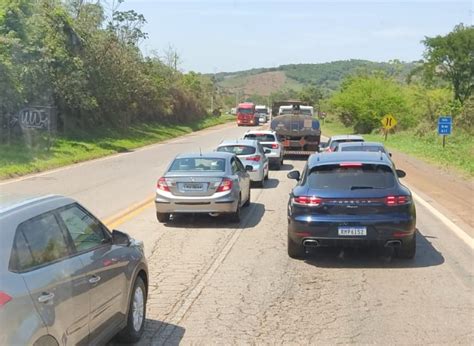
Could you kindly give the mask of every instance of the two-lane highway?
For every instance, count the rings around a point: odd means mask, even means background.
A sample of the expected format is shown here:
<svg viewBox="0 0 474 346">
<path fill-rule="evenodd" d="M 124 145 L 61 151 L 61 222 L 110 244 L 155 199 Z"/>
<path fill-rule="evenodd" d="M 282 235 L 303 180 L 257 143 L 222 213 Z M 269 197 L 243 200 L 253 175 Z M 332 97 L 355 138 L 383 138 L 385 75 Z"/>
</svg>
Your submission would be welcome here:
<svg viewBox="0 0 474 346">
<path fill-rule="evenodd" d="M 111 217 L 136 203 L 140 203 L 154 192 L 157 180 L 171 160 L 180 152 L 194 152 L 214 150 L 217 144 L 222 140 L 228 138 L 240 138 L 246 130 L 242 128 L 238 128 L 233 124 L 227 124 L 197 132 L 175 139 L 158 144 L 149 146 L 133 151 L 75 165 L 53 171 L 4 182 L 0 182 L 0 189 L 2 193 L 35 195 L 46 194 L 60 194 L 70 196 L 81 202 L 97 215 L 102 218 Z"/>
<path fill-rule="evenodd" d="M 252 190 L 252 204 L 243 210 L 244 216 L 240 224 L 233 224 L 222 218 L 182 216 L 165 225 L 157 223 L 152 203 L 141 205 L 115 219 L 114 224 L 119 228 L 144 241 L 150 269 L 150 288 L 148 304 L 146 333 L 140 344 L 230 344 L 243 343 L 328 344 L 343 343 L 426 344 L 473 344 L 474 338 L 473 249 L 435 215 L 422 204 L 417 203 L 418 231 L 417 257 L 412 262 L 393 258 L 390 250 L 359 250 L 319 249 L 305 261 L 289 259 L 286 249 L 286 217 L 287 199 L 294 182 L 285 177 L 289 170 L 303 168 L 304 161 L 287 161 L 282 171 L 272 171 L 265 188 Z M 157 179 L 173 156 L 180 152 L 212 150 L 223 138 L 239 138 L 247 129 L 226 125 L 133 152 L 64 169 L 0 184 L 1 192 L 20 193 L 61 193 L 77 198 L 99 216 L 108 218 L 148 198 L 153 193 Z"/>
</svg>

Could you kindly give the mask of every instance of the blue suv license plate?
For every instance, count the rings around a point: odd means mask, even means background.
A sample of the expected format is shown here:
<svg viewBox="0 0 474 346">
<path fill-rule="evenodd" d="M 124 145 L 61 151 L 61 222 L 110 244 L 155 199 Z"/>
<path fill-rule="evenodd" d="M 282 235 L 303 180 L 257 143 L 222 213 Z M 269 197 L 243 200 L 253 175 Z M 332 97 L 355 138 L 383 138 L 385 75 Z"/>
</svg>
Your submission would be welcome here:
<svg viewBox="0 0 474 346">
<path fill-rule="evenodd" d="M 341 226 L 339 227 L 338 228 L 338 235 L 341 236 L 366 236 L 367 234 L 367 229 L 366 227 L 358 226 Z"/>
</svg>

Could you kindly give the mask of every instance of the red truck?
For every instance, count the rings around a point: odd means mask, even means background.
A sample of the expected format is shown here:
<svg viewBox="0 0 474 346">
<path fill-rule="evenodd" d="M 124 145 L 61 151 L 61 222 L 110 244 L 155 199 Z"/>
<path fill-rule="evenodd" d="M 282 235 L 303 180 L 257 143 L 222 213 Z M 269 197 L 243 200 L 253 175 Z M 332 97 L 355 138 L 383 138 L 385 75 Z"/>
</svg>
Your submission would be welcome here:
<svg viewBox="0 0 474 346">
<path fill-rule="evenodd" d="M 258 116 L 255 111 L 255 105 L 252 103 L 240 103 L 237 108 L 237 122 L 238 126 L 247 125 L 254 125 L 254 126 L 259 124 L 258 117 Z"/>
</svg>

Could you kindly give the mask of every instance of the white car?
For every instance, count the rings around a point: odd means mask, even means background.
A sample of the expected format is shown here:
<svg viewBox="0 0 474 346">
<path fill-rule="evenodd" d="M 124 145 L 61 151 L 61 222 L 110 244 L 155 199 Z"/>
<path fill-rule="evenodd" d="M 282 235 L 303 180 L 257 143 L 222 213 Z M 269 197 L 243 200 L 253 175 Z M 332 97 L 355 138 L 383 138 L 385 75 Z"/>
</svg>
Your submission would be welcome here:
<svg viewBox="0 0 474 346">
<path fill-rule="evenodd" d="M 255 110 L 259 117 L 259 123 L 266 123 L 269 119 L 268 112 L 268 108 L 264 105 L 256 105 Z"/>
<path fill-rule="evenodd" d="M 280 169 L 283 164 L 283 148 L 282 144 L 279 140 L 277 135 L 275 131 L 267 130 L 253 130 L 245 133 L 243 139 L 256 140 L 265 148 L 271 151 L 265 154 L 268 157 L 270 165 L 276 168 L 276 169 Z"/>
<path fill-rule="evenodd" d="M 252 169 L 248 171 L 250 176 L 250 180 L 260 187 L 264 187 L 264 181 L 268 180 L 269 168 L 269 161 L 266 155 L 271 151 L 269 149 L 265 148 L 256 140 L 249 140 L 242 139 L 238 140 L 227 140 L 220 143 L 216 150 L 219 152 L 225 152 L 235 154 L 241 161 L 244 166 L 251 166 Z"/>
</svg>

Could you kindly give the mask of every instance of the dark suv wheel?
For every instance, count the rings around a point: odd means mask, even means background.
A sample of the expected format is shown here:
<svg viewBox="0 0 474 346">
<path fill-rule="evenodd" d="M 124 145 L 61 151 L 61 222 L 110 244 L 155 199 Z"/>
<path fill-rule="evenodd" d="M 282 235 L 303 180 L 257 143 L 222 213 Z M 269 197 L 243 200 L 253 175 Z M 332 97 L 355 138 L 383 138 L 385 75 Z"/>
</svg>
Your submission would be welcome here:
<svg viewBox="0 0 474 346">
<path fill-rule="evenodd" d="M 300 244 L 294 242 L 288 234 L 288 253 L 289 257 L 293 258 L 298 259 L 304 258 L 306 254 L 304 246 L 300 243 Z"/>
<path fill-rule="evenodd" d="M 416 233 L 414 233 L 413 237 L 410 239 L 403 240 L 402 243 L 401 247 L 400 247 L 396 249 L 396 253 L 397 257 L 404 259 L 412 259 L 415 257 L 416 253 Z"/>
</svg>

